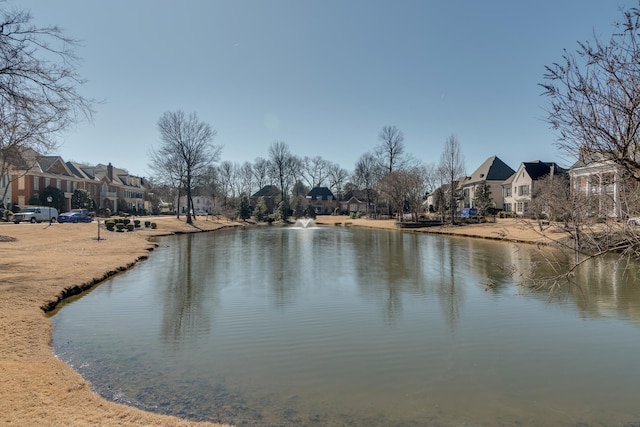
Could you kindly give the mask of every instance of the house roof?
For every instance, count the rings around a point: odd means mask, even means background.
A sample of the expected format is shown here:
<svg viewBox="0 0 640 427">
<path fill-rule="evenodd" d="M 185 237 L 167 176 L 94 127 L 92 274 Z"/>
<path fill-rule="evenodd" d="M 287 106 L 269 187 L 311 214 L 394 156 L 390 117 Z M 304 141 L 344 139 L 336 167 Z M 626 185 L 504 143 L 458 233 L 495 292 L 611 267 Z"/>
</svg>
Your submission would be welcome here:
<svg viewBox="0 0 640 427">
<path fill-rule="evenodd" d="M 505 180 L 515 173 L 515 171 L 500 159 L 496 156 L 491 156 L 479 167 L 471 175 L 467 180 L 462 183 L 464 185 L 472 184 L 484 181 L 503 181 Z"/>
<path fill-rule="evenodd" d="M 368 199 L 367 198 L 366 190 L 351 190 L 346 193 L 342 196 L 342 201 L 349 201 L 353 198 L 354 198 L 360 201 L 364 202 Z M 373 190 L 369 190 L 369 194 L 372 199 L 376 197 L 377 193 Z"/>
<path fill-rule="evenodd" d="M 334 196 L 330 189 L 326 187 L 314 187 L 308 192 L 307 196 L 308 198 L 321 199 L 326 199 L 329 197 L 334 198 Z"/>
<path fill-rule="evenodd" d="M 81 178 L 89 180 L 96 180 L 94 167 L 87 165 L 69 161 L 66 164 L 70 171 L 75 175 Z"/>
<path fill-rule="evenodd" d="M 267 185 L 263 187 L 258 191 L 251 196 L 252 197 L 276 197 L 280 195 L 280 191 L 276 186 L 272 185 Z"/>
<path fill-rule="evenodd" d="M 532 162 L 523 162 L 522 165 L 531 179 L 533 180 L 537 180 L 545 176 L 552 174 L 552 169 L 554 174 L 562 173 L 566 171 L 553 162 L 542 162 L 538 160 Z"/>
<path fill-rule="evenodd" d="M 513 174 L 503 182 L 503 185 L 508 185 L 512 183 L 514 181 L 517 174 L 518 173 L 515 173 Z"/>
</svg>

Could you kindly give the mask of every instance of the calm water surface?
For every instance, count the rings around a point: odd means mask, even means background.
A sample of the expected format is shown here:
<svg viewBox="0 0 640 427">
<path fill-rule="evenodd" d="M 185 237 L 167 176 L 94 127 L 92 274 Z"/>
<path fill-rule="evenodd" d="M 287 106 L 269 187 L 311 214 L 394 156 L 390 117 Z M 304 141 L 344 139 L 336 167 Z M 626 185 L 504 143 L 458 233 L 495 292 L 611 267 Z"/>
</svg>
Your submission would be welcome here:
<svg viewBox="0 0 640 427">
<path fill-rule="evenodd" d="M 517 425 L 640 425 L 640 283 L 637 265 L 624 270 L 612 260 L 599 260 L 577 271 L 573 284 L 557 295 L 520 288 L 521 275 L 551 275 L 541 260 L 548 252 L 507 243 L 396 232 L 338 228 L 305 229 L 266 227 L 164 238 L 148 260 L 62 308 L 52 317 L 54 352 L 92 382 L 94 389 L 105 397 L 155 411 L 200 420 L 222 421 L 239 425 L 380 426 Z"/>
</svg>

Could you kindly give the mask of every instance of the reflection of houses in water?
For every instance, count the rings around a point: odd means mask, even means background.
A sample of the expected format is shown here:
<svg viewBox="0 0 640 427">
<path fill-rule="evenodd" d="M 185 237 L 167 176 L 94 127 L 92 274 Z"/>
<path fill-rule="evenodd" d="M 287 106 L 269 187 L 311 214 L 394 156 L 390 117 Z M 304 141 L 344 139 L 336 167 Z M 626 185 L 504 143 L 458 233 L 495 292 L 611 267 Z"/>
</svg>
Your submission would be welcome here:
<svg viewBox="0 0 640 427">
<path fill-rule="evenodd" d="M 563 303 L 572 302 L 583 316 L 591 318 L 609 317 L 626 318 L 633 321 L 636 326 L 640 327 L 640 285 L 640 267 L 639 263 L 628 264 L 616 255 L 591 259 L 576 268 L 567 279 L 563 275 L 575 262 L 575 254 L 570 251 L 562 251 L 547 247 L 538 247 L 531 245 L 502 244 L 508 248 L 494 258 L 504 260 L 505 268 L 512 267 L 514 282 L 531 287 L 532 292 L 550 293 L 544 297 L 553 303 Z M 482 262 L 474 263 L 474 269 L 484 269 Z M 560 285 L 551 290 L 546 286 L 553 283 Z M 535 285 L 541 285 L 540 290 L 534 291 Z"/>
<path fill-rule="evenodd" d="M 618 317 L 630 319 L 634 325 L 640 327 L 640 281 L 640 266 L 637 262 L 629 264 L 625 260 L 621 260 L 618 254 L 589 260 L 584 267 L 576 269 L 575 281 L 574 286 L 569 287 L 569 292 L 575 297 L 577 305 L 592 317 Z"/>
</svg>

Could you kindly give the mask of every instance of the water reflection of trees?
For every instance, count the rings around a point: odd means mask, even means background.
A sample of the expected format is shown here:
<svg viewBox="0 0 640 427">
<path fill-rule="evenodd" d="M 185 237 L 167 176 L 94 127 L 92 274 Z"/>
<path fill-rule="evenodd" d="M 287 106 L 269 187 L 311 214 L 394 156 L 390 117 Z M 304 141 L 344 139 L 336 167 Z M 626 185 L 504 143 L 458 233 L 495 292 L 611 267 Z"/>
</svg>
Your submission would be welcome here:
<svg viewBox="0 0 640 427">
<path fill-rule="evenodd" d="M 211 291 L 210 284 L 206 279 L 212 262 L 211 257 L 215 257 L 215 253 L 210 253 L 202 247 L 202 238 L 199 246 L 195 241 L 199 236 L 187 235 L 174 240 L 166 249 L 165 258 L 168 264 L 157 271 L 159 277 L 154 281 L 161 286 L 163 309 L 163 313 L 161 325 L 161 334 L 165 340 L 177 344 L 186 338 L 195 339 L 201 334 L 208 332 L 211 327 L 211 307 L 204 306 L 204 302 L 213 300 L 205 296 L 206 292 Z"/>
<path fill-rule="evenodd" d="M 467 295 L 475 288 L 486 291 L 486 296 L 500 295 L 519 282 L 551 274 L 554 270 L 546 261 L 562 262 L 562 256 L 550 256 L 547 248 L 473 239 L 434 236 L 414 233 L 362 230 L 291 230 L 274 228 L 267 231 L 241 230 L 206 236 L 182 236 L 166 248 L 168 265 L 157 273 L 163 296 L 162 336 L 176 342 L 186 337 L 195 338 L 211 329 L 219 290 L 227 286 L 245 285 L 253 292 L 264 290 L 278 308 L 295 303 L 297 294 L 306 287 L 322 286 L 324 282 L 341 283 L 355 283 L 362 296 L 379 304 L 385 322 L 392 323 L 399 319 L 408 298 L 437 298 L 445 321 L 453 330 L 457 327 Z M 593 260 L 575 271 L 571 286 L 562 287 L 563 293 L 554 295 L 550 300 L 564 303 L 571 301 L 586 318 L 620 314 L 640 324 L 640 287 L 632 284 L 640 281 L 638 266 L 619 265 L 615 259 Z"/>
<path fill-rule="evenodd" d="M 402 299 L 405 294 L 417 296 L 427 294 L 428 282 L 423 264 L 423 258 L 419 256 L 421 249 L 418 236 L 414 234 L 393 232 L 373 232 L 366 230 L 354 230 L 352 240 L 353 249 L 356 254 L 354 258 L 357 282 L 360 289 L 363 294 L 379 300 L 384 308 L 384 317 L 387 322 L 392 323 L 402 313 Z"/>
<path fill-rule="evenodd" d="M 637 262 L 629 263 L 617 256 L 612 256 L 594 258 L 581 265 L 564 281 L 563 286 L 558 287 L 548 296 L 552 301 L 573 303 L 582 315 L 587 318 L 596 318 L 612 316 L 626 318 L 633 321 L 636 326 L 640 326 L 640 272 L 640 266 Z M 546 266 L 545 262 L 539 263 L 542 267 L 538 273 L 541 278 L 555 274 L 555 269 Z M 563 262 L 566 268 L 572 264 L 572 254 L 568 254 Z M 548 292 L 544 288 L 537 293 Z"/>
</svg>

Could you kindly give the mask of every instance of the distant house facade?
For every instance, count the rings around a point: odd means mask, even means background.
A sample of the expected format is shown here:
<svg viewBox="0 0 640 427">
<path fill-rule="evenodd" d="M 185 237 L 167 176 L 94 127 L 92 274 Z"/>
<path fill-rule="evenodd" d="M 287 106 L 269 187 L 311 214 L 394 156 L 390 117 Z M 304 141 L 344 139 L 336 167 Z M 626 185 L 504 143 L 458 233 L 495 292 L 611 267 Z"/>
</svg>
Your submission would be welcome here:
<svg viewBox="0 0 640 427">
<path fill-rule="evenodd" d="M 313 187 L 306 196 L 307 202 L 317 215 L 332 214 L 338 206 L 338 202 L 328 187 Z"/>
<path fill-rule="evenodd" d="M 114 167 L 111 163 L 105 164 L 90 165 L 68 162 L 68 166 L 82 181 L 81 188 L 88 192 L 100 210 L 108 209 L 114 213 L 121 211 L 126 212 L 141 212 L 149 209 L 146 195 L 148 191 L 144 178 L 129 174 L 126 170 Z"/>
<path fill-rule="evenodd" d="M 566 173 L 566 170 L 560 167 L 554 162 L 544 162 L 537 160 L 530 162 L 525 162 L 521 163 L 517 171 L 505 181 L 502 186 L 503 196 L 504 201 L 502 209 L 506 212 L 512 212 L 518 215 L 524 215 L 529 213 L 529 206 L 536 192 L 536 184 L 539 180 L 548 176 L 553 176 Z"/>
<path fill-rule="evenodd" d="M 628 214 L 621 199 L 621 194 L 624 189 L 623 174 L 619 166 L 612 161 L 599 157 L 591 156 L 591 159 L 580 158 L 568 171 L 572 187 L 572 191 L 584 198 L 587 210 L 586 214 L 592 216 L 600 216 L 621 219 L 625 218 Z"/>
<path fill-rule="evenodd" d="M 64 209 L 70 209 L 71 203 L 71 197 L 74 191 L 78 188 L 80 181 L 68 168 L 60 156 L 42 156 L 32 150 L 24 150 L 20 157 L 13 166 L 10 173 L 11 179 L 11 204 L 16 204 L 20 206 L 28 205 L 29 201 L 40 197 L 45 188 L 50 187 L 56 187 L 64 193 Z"/>
<path fill-rule="evenodd" d="M 24 150 L 19 159 L 15 161 L 10 173 L 11 177 L 11 203 L 20 206 L 27 205 L 30 200 L 40 197 L 45 188 L 50 186 L 59 189 L 64 195 L 64 205 L 62 209 L 71 210 L 71 201 L 74 191 L 80 189 L 86 191 L 96 204 L 97 209 L 108 209 L 112 212 L 120 211 L 137 212 L 146 208 L 145 204 L 147 188 L 143 178 L 131 175 L 123 169 L 114 168 L 111 164 L 91 166 L 72 162 L 64 162 L 60 156 L 47 156 L 41 155 L 32 150 Z"/>
<path fill-rule="evenodd" d="M 197 195 L 192 197 L 193 204 L 192 208 L 194 213 L 200 213 L 205 212 L 208 214 L 213 214 L 215 206 L 215 199 L 210 196 L 205 196 Z M 180 206 L 180 213 L 186 213 L 187 207 L 187 195 L 182 195 L 179 200 L 176 199 L 173 206 Z"/>
<path fill-rule="evenodd" d="M 500 159 L 496 156 L 491 156 L 484 162 L 469 176 L 460 180 L 460 197 L 459 210 L 466 208 L 478 208 L 475 205 L 476 191 L 480 185 L 485 185 L 489 187 L 491 201 L 494 208 L 501 209 L 504 203 L 503 196 L 503 182 L 516 172 Z"/>
<path fill-rule="evenodd" d="M 376 194 L 373 190 L 369 190 L 369 196 L 367 196 L 367 190 L 351 190 L 344 194 L 343 198 L 339 203 L 339 211 L 346 214 L 357 213 L 366 214 L 375 212 L 375 202 L 374 202 Z"/>
<path fill-rule="evenodd" d="M 267 209 L 267 213 L 273 213 L 276 207 L 278 202 L 281 195 L 280 191 L 277 186 L 271 185 L 266 185 L 259 190 L 250 197 L 250 204 L 253 210 L 261 197 L 264 201 Z"/>
</svg>

